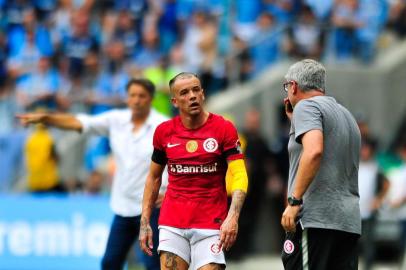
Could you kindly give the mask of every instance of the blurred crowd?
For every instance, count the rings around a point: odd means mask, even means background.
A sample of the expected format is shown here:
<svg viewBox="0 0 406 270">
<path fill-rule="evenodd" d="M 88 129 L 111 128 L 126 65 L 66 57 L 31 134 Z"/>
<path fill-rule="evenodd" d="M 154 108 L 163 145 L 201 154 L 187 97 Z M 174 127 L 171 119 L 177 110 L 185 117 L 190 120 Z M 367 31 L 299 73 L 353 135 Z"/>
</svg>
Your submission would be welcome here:
<svg viewBox="0 0 406 270">
<path fill-rule="evenodd" d="M 21 112 L 46 110 L 60 112 L 97 114 L 111 109 L 125 106 L 126 84 L 131 77 L 146 77 L 155 83 L 157 90 L 153 105 L 157 110 L 169 116 L 174 115 L 169 96 L 168 80 L 181 71 L 195 72 L 200 76 L 208 98 L 232 84 L 252 79 L 284 58 L 299 58 L 308 57 L 341 64 L 359 62 L 366 65 L 373 62 L 378 50 L 388 44 L 383 34 L 390 32 L 393 40 L 401 40 L 406 34 L 406 1 L 401 0 L 12 0 L 0 0 L 0 192 L 15 191 L 44 192 L 50 191 L 96 193 L 107 192 L 114 170 L 114 162 L 111 158 L 108 139 L 101 137 L 88 137 L 72 132 L 62 132 L 42 126 L 24 129 L 16 124 L 15 115 Z M 287 141 L 288 125 L 281 109 L 280 137 L 277 145 L 269 146 L 269 141 L 259 133 L 260 115 L 254 109 L 247 113 L 246 125 L 240 129 L 246 140 L 247 166 L 251 179 L 261 179 L 250 184 L 250 192 L 256 196 L 248 196 L 241 227 L 246 237 L 251 238 L 252 226 L 266 198 L 272 201 L 272 218 L 277 229 L 284 202 L 285 183 L 288 163 L 285 145 Z M 406 140 L 401 138 L 392 148 L 391 154 L 380 158 L 380 166 L 386 169 L 405 165 L 406 157 L 399 154 Z M 242 237 L 235 249 L 236 258 L 254 248 Z"/>
</svg>

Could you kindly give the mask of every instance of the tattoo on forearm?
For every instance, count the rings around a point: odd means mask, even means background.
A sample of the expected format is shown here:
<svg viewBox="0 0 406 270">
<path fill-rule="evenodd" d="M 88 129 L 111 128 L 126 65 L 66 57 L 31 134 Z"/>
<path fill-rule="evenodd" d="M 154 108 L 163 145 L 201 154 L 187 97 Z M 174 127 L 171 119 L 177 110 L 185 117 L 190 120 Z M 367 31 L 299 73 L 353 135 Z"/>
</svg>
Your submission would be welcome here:
<svg viewBox="0 0 406 270">
<path fill-rule="evenodd" d="M 144 234 L 148 234 L 148 233 L 150 230 L 149 223 L 145 217 L 144 217 L 142 218 L 141 219 L 141 233 Z"/>
<path fill-rule="evenodd" d="M 246 194 L 243 191 L 237 190 L 233 193 L 230 209 L 232 211 L 235 213 L 239 214 L 241 211 L 245 198 Z"/>
<path fill-rule="evenodd" d="M 168 252 L 166 252 L 165 255 L 165 265 L 166 269 L 171 270 L 175 270 L 179 269 L 177 263 L 176 259 L 176 255 L 172 253 Z"/>
</svg>

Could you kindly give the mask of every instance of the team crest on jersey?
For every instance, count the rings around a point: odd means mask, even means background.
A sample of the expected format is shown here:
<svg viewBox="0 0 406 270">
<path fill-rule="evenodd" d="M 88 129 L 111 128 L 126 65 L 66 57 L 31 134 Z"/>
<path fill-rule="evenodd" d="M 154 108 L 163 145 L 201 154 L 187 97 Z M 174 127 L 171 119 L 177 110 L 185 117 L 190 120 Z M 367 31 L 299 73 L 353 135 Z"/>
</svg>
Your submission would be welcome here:
<svg viewBox="0 0 406 270">
<path fill-rule="evenodd" d="M 284 246 L 284 251 L 286 254 L 290 254 L 294 252 L 295 247 L 293 242 L 290 240 L 286 240 L 284 243 L 283 248 Z"/>
<path fill-rule="evenodd" d="M 210 250 L 213 255 L 217 255 L 220 254 L 221 250 L 220 245 L 216 243 L 215 243 L 211 245 Z"/>
<path fill-rule="evenodd" d="M 196 141 L 192 140 L 188 141 L 186 144 L 186 148 L 187 152 L 191 153 L 195 152 L 198 148 L 198 143 Z"/>
<path fill-rule="evenodd" d="M 206 152 L 213 152 L 217 150 L 218 146 L 218 145 L 217 141 L 213 138 L 209 138 L 205 140 L 203 144 L 203 147 Z"/>
</svg>

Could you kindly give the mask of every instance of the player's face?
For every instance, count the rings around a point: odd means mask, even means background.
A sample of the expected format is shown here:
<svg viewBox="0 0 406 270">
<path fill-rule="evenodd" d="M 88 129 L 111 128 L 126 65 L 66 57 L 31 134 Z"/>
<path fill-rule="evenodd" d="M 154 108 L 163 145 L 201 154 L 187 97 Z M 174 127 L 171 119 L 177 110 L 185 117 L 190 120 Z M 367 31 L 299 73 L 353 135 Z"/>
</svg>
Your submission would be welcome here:
<svg viewBox="0 0 406 270">
<path fill-rule="evenodd" d="M 189 78 L 177 79 L 173 86 L 173 96 L 171 100 L 174 106 L 179 109 L 180 114 L 197 115 L 203 112 L 203 108 L 202 107 L 204 99 L 204 94 L 199 79 L 195 77 L 191 77 Z"/>
<path fill-rule="evenodd" d="M 149 111 L 151 106 L 152 98 L 148 91 L 142 86 L 137 84 L 133 84 L 129 87 L 127 95 L 127 104 L 128 106 L 132 111 L 135 116 L 144 116 L 149 113 Z"/>
</svg>

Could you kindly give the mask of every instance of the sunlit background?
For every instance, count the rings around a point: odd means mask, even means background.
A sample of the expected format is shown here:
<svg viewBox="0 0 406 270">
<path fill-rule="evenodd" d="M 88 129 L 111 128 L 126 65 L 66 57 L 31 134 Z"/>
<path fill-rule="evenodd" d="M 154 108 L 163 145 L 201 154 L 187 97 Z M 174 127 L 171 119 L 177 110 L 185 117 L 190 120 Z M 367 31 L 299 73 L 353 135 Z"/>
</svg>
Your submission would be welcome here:
<svg viewBox="0 0 406 270">
<path fill-rule="evenodd" d="M 279 260 L 284 233 L 280 225 L 280 218 L 284 207 L 288 165 L 286 145 L 289 129 L 282 102 L 285 95 L 282 88 L 283 78 L 290 64 L 299 59 L 310 58 L 321 60 L 327 69 L 327 93 L 349 108 L 358 121 L 364 138 L 371 139 L 377 149 L 374 158 L 392 185 L 379 212 L 372 243 L 377 248 L 374 264 L 376 269 L 394 269 L 401 264 L 406 240 L 401 232 L 406 230 L 406 211 L 403 206 L 406 201 L 406 41 L 406 1 L 402 0 L 30 0 L 0 0 L 0 192 L 0 270 L 52 269 L 98 270 L 112 216 L 108 203 L 110 185 L 115 168 L 107 138 L 86 136 L 54 129 L 24 128 L 18 125 L 14 115 L 22 112 L 42 111 L 97 114 L 111 109 L 125 106 L 125 84 L 131 77 L 147 77 L 158 86 L 153 107 L 170 117 L 176 112 L 169 102 L 168 80 L 181 71 L 195 72 L 201 77 L 209 110 L 223 115 L 234 122 L 238 128 L 247 160 L 250 182 L 248 196 L 240 220 L 239 240 L 227 256 L 230 269 L 283 269 Z M 129 255 L 128 269 L 143 269 L 139 261 L 139 252 L 136 247 Z"/>
</svg>

